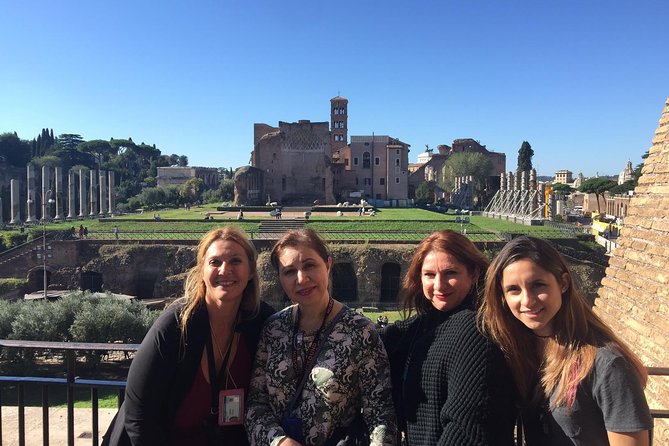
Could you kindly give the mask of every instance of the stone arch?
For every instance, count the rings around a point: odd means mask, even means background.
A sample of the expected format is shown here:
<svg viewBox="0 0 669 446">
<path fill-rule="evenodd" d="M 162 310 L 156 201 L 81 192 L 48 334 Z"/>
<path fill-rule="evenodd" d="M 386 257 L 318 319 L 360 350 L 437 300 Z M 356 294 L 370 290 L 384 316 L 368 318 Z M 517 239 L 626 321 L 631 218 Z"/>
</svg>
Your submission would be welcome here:
<svg viewBox="0 0 669 446">
<path fill-rule="evenodd" d="M 104 282 L 102 274 L 96 271 L 82 271 L 80 278 L 80 289 L 85 291 L 87 290 L 93 292 L 101 292 L 103 289 Z"/>
<path fill-rule="evenodd" d="M 332 267 L 332 297 L 342 302 L 358 302 L 357 281 L 357 277 L 351 263 L 345 262 L 335 263 Z"/>
<path fill-rule="evenodd" d="M 32 292 L 39 290 L 43 290 L 44 274 L 45 269 L 44 269 L 42 265 L 33 268 L 28 271 L 28 289 Z M 47 289 L 51 282 L 51 278 L 53 270 L 49 265 L 46 265 Z"/>
<path fill-rule="evenodd" d="M 382 265 L 381 272 L 380 302 L 386 304 L 395 304 L 399 293 L 401 273 L 401 265 L 393 262 L 387 262 Z"/>
</svg>

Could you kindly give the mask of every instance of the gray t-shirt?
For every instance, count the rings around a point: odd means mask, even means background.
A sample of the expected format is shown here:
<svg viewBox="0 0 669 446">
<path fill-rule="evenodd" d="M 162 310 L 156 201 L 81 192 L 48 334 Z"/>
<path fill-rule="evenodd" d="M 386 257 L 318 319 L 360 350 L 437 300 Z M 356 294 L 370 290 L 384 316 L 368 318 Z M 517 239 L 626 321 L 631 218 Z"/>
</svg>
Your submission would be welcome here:
<svg viewBox="0 0 669 446">
<path fill-rule="evenodd" d="M 640 380 L 635 370 L 621 354 L 613 347 L 606 346 L 598 349 L 593 369 L 588 377 L 579 384 L 574 404 L 568 414 L 565 404 L 550 412 L 542 415 L 544 428 L 550 439 L 541 442 L 542 445 L 569 446 L 573 445 L 594 446 L 609 446 L 607 431 L 618 432 L 634 432 L 652 429 L 653 423 Z M 553 394 L 550 401 L 554 401 Z"/>
</svg>

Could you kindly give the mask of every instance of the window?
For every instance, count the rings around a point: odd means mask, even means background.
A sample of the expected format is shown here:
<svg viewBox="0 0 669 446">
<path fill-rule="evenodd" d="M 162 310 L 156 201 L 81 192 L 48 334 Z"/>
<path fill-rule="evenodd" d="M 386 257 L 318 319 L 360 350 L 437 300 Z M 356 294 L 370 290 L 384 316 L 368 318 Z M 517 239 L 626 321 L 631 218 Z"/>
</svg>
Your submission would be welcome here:
<svg viewBox="0 0 669 446">
<path fill-rule="evenodd" d="M 344 121 L 339 121 L 339 128 L 343 128 L 341 129 L 345 128 Z"/>
<path fill-rule="evenodd" d="M 353 160 L 353 165 L 356 166 L 359 164 L 359 160 L 358 157 L 354 157 Z"/>
<path fill-rule="evenodd" d="M 339 110 L 338 108 L 334 108 L 333 113 L 335 114 L 333 115 L 337 115 L 339 114 Z"/>
<path fill-rule="evenodd" d="M 371 178 L 364 178 L 364 185 L 367 186 L 371 186 L 372 183 Z"/>
<path fill-rule="evenodd" d="M 397 149 L 396 151 L 396 155 L 400 155 L 400 149 Z"/>
<path fill-rule="evenodd" d="M 339 121 L 335 121 L 334 124 L 334 128 L 339 128 Z"/>
<path fill-rule="evenodd" d="M 381 185 L 385 185 L 385 178 L 381 177 L 380 179 L 379 177 L 379 184 Z"/>
<path fill-rule="evenodd" d="M 379 157 L 375 157 L 375 165 L 378 165 L 376 166 L 380 165 L 380 159 Z"/>
<path fill-rule="evenodd" d="M 400 161 L 401 160 L 397 159 L 395 161 L 395 166 L 400 166 Z"/>
<path fill-rule="evenodd" d="M 395 178 L 395 183 L 398 184 L 400 183 L 400 178 L 398 177 Z"/>
<path fill-rule="evenodd" d="M 344 108 L 340 108 L 340 110 L 339 108 L 340 112 L 339 114 L 344 114 L 346 113 Z"/>
<path fill-rule="evenodd" d="M 345 158 L 345 166 L 349 166 L 349 159 L 347 158 Z"/>
<path fill-rule="evenodd" d="M 363 155 L 363 168 L 370 168 L 371 166 L 371 156 L 369 152 L 364 152 Z"/>
</svg>

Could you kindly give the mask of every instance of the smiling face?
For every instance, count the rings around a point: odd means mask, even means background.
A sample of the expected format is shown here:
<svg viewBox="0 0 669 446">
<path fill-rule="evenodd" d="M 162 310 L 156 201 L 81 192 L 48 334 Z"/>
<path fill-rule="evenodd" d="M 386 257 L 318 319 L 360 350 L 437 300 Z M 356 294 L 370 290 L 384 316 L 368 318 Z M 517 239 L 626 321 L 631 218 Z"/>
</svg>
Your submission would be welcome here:
<svg viewBox="0 0 669 446">
<path fill-rule="evenodd" d="M 421 268 L 421 278 L 423 294 L 438 311 L 449 311 L 458 307 L 469 293 L 478 278 L 478 274 L 471 275 L 465 265 L 460 262 L 453 256 L 446 252 L 440 251 L 431 251 L 426 255 Z"/>
<path fill-rule="evenodd" d="M 206 289 L 205 300 L 210 303 L 241 300 L 244 291 L 253 274 L 249 259 L 243 247 L 232 240 L 218 239 L 211 243 L 204 256 L 203 277 Z"/>
<path fill-rule="evenodd" d="M 560 284 L 555 276 L 528 259 L 521 259 L 510 264 L 502 271 L 502 287 L 504 298 L 512 314 L 529 329 L 539 336 L 549 336 L 553 334 L 553 319 L 562 306 L 562 294 L 568 287 L 568 274 L 564 273 Z"/>
<path fill-rule="evenodd" d="M 329 298 L 328 288 L 331 259 L 326 262 L 315 250 L 305 246 L 293 247 L 289 246 L 282 249 L 278 257 L 278 272 L 281 285 L 291 301 L 300 305 L 313 305 L 317 307 L 322 306 Z"/>
</svg>

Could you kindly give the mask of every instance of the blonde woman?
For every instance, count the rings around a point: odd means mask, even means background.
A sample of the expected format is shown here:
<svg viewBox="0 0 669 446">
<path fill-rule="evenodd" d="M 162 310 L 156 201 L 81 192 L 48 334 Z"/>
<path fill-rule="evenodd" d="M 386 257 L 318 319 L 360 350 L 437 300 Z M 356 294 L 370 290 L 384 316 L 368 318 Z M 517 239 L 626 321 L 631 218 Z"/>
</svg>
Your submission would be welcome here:
<svg viewBox="0 0 669 446">
<path fill-rule="evenodd" d="M 257 253 L 242 231 L 231 226 L 212 230 L 204 236 L 197 248 L 196 265 L 187 274 L 184 297 L 166 309 L 146 335 L 129 370 L 125 400 L 103 443 L 114 445 L 247 445 L 243 421 L 243 406 L 250 379 L 252 363 L 263 321 L 274 312 L 269 306 L 260 302 L 256 269 Z"/>
<path fill-rule="evenodd" d="M 529 237 L 520 237 L 508 243 L 492 263 L 486 276 L 485 299 L 479 313 L 479 319 L 485 332 L 500 346 L 512 371 L 523 409 L 523 422 L 527 445 L 579 445 L 644 446 L 649 444 L 652 421 L 643 391 L 647 377 L 646 371 L 637 357 L 594 313 L 575 287 L 572 275 L 559 253 L 547 241 Z"/>
</svg>

